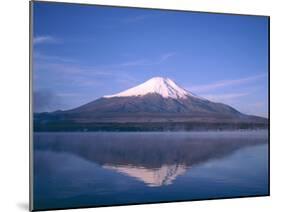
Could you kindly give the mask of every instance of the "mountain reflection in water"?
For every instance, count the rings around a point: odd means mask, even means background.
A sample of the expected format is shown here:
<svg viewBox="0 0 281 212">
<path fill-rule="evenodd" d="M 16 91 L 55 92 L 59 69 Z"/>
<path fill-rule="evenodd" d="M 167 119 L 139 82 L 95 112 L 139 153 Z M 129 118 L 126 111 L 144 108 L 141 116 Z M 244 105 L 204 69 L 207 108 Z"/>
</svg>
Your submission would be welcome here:
<svg viewBox="0 0 281 212">
<path fill-rule="evenodd" d="M 67 153 L 96 164 L 105 169 L 114 171 L 134 178 L 142 182 L 151 187 L 157 187 L 172 184 L 177 177 L 186 173 L 192 167 L 210 160 L 222 158 L 231 154 L 239 149 L 260 144 L 267 143 L 267 134 L 263 131 L 250 131 L 248 132 L 204 132 L 182 133 L 178 132 L 168 133 L 75 133 L 35 133 L 34 138 L 35 151 L 50 151 L 56 153 Z"/>
</svg>

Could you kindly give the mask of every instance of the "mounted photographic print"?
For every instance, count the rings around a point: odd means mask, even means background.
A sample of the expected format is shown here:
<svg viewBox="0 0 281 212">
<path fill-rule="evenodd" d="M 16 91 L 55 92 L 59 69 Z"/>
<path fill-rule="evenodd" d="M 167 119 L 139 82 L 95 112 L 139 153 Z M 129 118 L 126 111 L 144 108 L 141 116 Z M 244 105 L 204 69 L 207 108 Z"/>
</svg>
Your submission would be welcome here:
<svg viewBox="0 0 281 212">
<path fill-rule="evenodd" d="M 30 134 L 30 210 L 45 210 L 186 201 L 244 197 L 269 196 L 269 16 L 242 15 L 140 8 L 49 2 L 31 1 L 30 6 Z"/>
</svg>

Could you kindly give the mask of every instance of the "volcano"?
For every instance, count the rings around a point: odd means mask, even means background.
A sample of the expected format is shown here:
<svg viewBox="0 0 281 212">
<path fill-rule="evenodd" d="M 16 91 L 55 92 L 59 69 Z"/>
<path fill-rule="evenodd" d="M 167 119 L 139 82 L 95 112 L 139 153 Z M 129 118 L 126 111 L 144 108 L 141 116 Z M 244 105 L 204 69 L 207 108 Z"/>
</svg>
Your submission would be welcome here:
<svg viewBox="0 0 281 212">
<path fill-rule="evenodd" d="M 222 129 L 266 128 L 268 124 L 268 120 L 261 117 L 243 114 L 227 104 L 213 102 L 192 93 L 183 88 L 170 79 L 161 77 L 154 77 L 141 84 L 129 89 L 116 94 L 108 95 L 102 97 L 79 107 L 69 110 L 35 114 L 34 117 L 34 131 L 97 131 L 158 131 L 175 130 Z"/>
</svg>

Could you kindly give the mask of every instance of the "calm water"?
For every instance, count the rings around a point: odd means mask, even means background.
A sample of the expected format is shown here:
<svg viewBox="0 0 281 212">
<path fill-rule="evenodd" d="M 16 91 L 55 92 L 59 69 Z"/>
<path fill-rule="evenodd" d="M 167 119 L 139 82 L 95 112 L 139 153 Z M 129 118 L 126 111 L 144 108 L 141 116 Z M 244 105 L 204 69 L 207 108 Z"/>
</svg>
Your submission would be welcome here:
<svg viewBox="0 0 281 212">
<path fill-rule="evenodd" d="M 86 206 L 94 206 L 124 204 L 168 201 L 206 199 L 210 198 L 264 195 L 268 195 L 268 136 L 267 131 L 246 131 L 242 132 L 227 132 L 151 133 L 101 133 L 97 132 L 89 133 L 34 133 L 34 203 L 35 209 L 62 208 Z"/>
</svg>

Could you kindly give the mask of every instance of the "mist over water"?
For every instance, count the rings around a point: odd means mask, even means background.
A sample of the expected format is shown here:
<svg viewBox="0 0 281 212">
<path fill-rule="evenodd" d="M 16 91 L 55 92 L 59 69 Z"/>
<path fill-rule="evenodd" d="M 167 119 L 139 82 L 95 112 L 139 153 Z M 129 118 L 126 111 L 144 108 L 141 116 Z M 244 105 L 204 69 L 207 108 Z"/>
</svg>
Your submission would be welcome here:
<svg viewBox="0 0 281 212">
<path fill-rule="evenodd" d="M 84 133 L 34 133 L 34 184 L 35 208 L 39 209 L 122 204 L 199 199 L 258 195 L 268 195 L 268 133 L 265 129 L 257 131 L 211 132 L 156 132 L 144 133 L 140 132 L 128 133 L 105 133 L 100 132 Z"/>
</svg>

